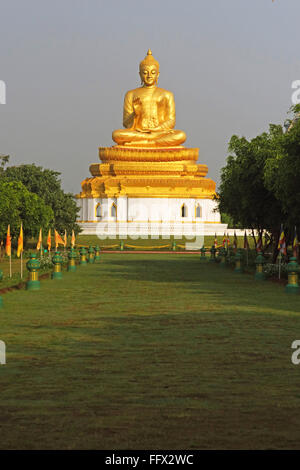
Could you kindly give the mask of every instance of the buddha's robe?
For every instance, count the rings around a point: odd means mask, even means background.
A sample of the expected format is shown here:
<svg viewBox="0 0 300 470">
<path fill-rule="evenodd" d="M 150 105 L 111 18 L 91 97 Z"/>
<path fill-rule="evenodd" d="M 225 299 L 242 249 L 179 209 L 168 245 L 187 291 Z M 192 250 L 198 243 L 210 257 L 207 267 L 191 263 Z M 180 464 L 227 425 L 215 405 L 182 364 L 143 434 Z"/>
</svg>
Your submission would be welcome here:
<svg viewBox="0 0 300 470">
<path fill-rule="evenodd" d="M 156 87 L 141 87 L 127 92 L 124 99 L 123 120 L 124 129 L 115 130 L 112 135 L 113 140 L 120 145 L 133 145 L 155 147 L 165 146 L 170 147 L 181 145 L 186 140 L 186 136 L 185 132 L 173 129 L 175 125 L 175 103 L 173 94 L 169 91 Z"/>
</svg>

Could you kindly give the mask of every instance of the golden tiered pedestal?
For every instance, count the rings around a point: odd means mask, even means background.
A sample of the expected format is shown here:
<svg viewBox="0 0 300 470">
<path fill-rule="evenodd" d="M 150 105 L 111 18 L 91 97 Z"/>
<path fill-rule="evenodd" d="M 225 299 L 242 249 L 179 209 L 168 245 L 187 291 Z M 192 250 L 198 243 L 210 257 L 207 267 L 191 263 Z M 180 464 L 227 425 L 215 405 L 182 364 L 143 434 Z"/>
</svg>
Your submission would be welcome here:
<svg viewBox="0 0 300 470">
<path fill-rule="evenodd" d="M 81 183 L 82 191 L 78 197 L 83 198 L 95 198 L 118 197 L 124 196 L 133 197 L 204 198 L 212 198 L 215 192 L 215 182 L 205 177 L 208 171 L 207 165 L 197 163 L 199 148 L 176 147 L 160 148 L 146 148 L 119 146 L 99 147 L 99 158 L 103 163 L 99 164 L 95 163 L 90 166 L 91 177 L 87 178 Z"/>
</svg>

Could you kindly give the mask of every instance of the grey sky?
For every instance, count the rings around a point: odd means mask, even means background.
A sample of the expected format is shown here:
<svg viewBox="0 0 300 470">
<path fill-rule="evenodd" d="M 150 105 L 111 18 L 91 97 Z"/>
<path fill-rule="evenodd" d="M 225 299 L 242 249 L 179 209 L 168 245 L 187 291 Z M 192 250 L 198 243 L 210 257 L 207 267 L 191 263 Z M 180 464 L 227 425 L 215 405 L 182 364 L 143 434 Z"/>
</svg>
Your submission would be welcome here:
<svg viewBox="0 0 300 470">
<path fill-rule="evenodd" d="M 10 153 L 10 164 L 33 163 L 60 171 L 65 189 L 76 193 L 80 191 L 80 181 L 89 175 L 89 164 L 98 161 L 98 146 L 112 146 L 111 131 L 122 127 L 122 106 L 125 91 L 139 86 L 138 66 L 150 46 L 161 67 L 159 85 L 174 92 L 176 102 L 177 128 L 186 131 L 188 138 L 185 146 L 201 148 L 199 162 L 208 164 L 210 177 L 218 181 L 221 167 L 225 164 L 228 141 L 232 134 L 244 135 L 250 138 L 267 129 L 270 122 L 282 123 L 291 104 L 291 82 L 300 78 L 299 24 L 300 0 L 147 0 L 50 0 L 0 0 L 0 80 L 5 80 L 7 87 L 7 105 L 0 105 L 0 153 Z"/>
</svg>

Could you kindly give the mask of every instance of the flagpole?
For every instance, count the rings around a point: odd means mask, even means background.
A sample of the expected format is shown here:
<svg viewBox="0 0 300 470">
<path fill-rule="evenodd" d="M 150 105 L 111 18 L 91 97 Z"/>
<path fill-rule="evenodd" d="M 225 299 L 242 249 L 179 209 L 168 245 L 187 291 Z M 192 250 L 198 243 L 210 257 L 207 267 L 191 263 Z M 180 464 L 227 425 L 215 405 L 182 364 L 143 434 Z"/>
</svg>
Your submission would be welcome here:
<svg viewBox="0 0 300 470">
<path fill-rule="evenodd" d="M 21 280 L 23 277 L 23 263 L 22 250 L 21 252 L 21 258 L 20 256 L 21 264 Z"/>
<path fill-rule="evenodd" d="M 6 254 L 9 258 L 9 266 L 10 266 L 9 270 L 10 274 L 10 279 L 12 276 L 11 257 L 11 243 L 10 228 L 10 224 L 9 224 L 7 229 L 6 242 L 5 252 Z"/>
<path fill-rule="evenodd" d="M 281 259 L 282 255 L 280 250 L 279 259 L 279 281 L 281 277 Z"/>
<path fill-rule="evenodd" d="M 281 277 L 281 263 L 282 251 L 282 247 L 280 244 L 279 260 L 279 281 Z M 280 238 L 281 240 L 281 235 L 283 231 L 283 224 L 281 224 L 281 227 Z"/>
<path fill-rule="evenodd" d="M 278 245 L 279 251 L 279 281 L 281 277 L 281 267 L 282 249 L 283 241 L 281 240 L 284 240 L 283 228 L 283 224 L 281 224 L 280 231 L 280 236 Z"/>
<path fill-rule="evenodd" d="M 247 233 L 245 229 L 244 236 L 244 243 L 246 246 L 246 252 L 247 268 L 249 265 L 249 244 L 247 236 Z"/>
</svg>

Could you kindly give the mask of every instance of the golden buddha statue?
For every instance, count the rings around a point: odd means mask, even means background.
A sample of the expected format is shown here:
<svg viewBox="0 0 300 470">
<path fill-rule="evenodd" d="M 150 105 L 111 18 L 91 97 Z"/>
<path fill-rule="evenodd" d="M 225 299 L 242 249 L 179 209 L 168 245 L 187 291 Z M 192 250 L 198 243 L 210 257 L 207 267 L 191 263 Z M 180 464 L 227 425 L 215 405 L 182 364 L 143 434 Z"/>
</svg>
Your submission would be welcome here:
<svg viewBox="0 0 300 470">
<path fill-rule="evenodd" d="M 178 130 L 174 130 L 175 122 L 175 103 L 173 93 L 164 89 L 157 87 L 157 83 L 159 75 L 159 64 L 154 58 L 150 49 L 149 49 L 146 57 L 140 64 L 139 70 L 142 86 L 133 90 L 128 91 L 125 95 L 123 113 L 123 124 L 125 129 L 115 130 L 112 135 L 113 140 L 120 146 L 143 147 L 176 147 L 185 142 L 186 138 L 185 132 Z"/>
<path fill-rule="evenodd" d="M 78 198 L 87 200 L 81 204 L 82 210 L 81 220 L 97 222 L 99 204 L 106 208 L 107 199 L 114 198 L 114 204 L 118 204 L 118 198 L 123 198 L 117 210 L 119 222 L 130 218 L 129 223 L 133 220 L 129 210 L 128 215 L 125 209 L 126 204 L 136 204 L 135 198 L 144 198 L 147 202 L 149 208 L 153 202 L 153 214 L 156 210 L 157 198 L 176 200 L 169 203 L 171 208 L 175 204 L 177 208 L 174 213 L 181 214 L 182 199 L 196 199 L 211 200 L 215 193 L 216 183 L 207 177 L 208 167 L 204 164 L 197 164 L 199 149 L 185 147 L 186 134 L 182 131 L 174 129 L 175 123 L 175 107 L 174 98 L 172 93 L 157 86 L 159 74 L 159 64 L 153 57 L 150 49 L 146 57 L 140 64 L 140 74 L 142 86 L 126 93 L 124 101 L 124 112 L 123 119 L 124 129 L 113 131 L 113 140 L 118 144 L 110 147 L 99 147 L 99 158 L 101 162 L 90 164 L 91 177 L 86 178 L 82 183 L 82 191 Z M 110 212 L 104 209 L 105 214 L 115 214 L 115 206 Z M 214 221 L 214 216 L 211 212 L 210 218 Z"/>
</svg>

